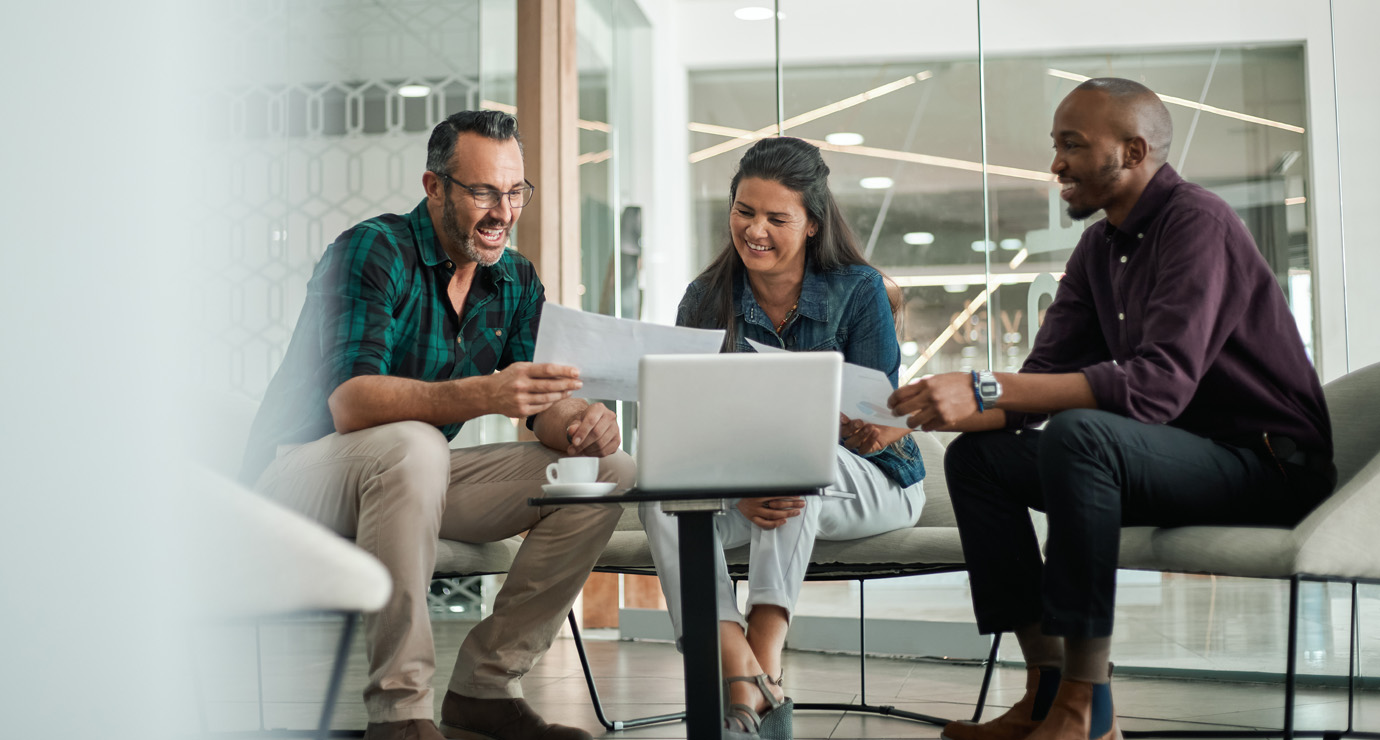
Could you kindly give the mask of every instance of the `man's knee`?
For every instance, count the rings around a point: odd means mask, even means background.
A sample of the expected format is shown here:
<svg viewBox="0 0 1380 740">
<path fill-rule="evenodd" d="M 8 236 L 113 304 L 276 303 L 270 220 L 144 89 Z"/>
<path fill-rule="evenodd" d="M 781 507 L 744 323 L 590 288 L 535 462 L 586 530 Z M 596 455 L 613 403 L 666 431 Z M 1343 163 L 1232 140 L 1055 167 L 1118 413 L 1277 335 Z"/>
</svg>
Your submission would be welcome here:
<svg viewBox="0 0 1380 740">
<path fill-rule="evenodd" d="M 371 431 L 384 443 L 378 456 L 381 477 L 386 476 L 388 480 L 378 491 L 385 496 L 410 496 L 428 500 L 443 501 L 450 473 L 450 449 L 445 436 L 435 427 L 420 421 L 403 421 L 380 426 Z"/>
<path fill-rule="evenodd" d="M 617 482 L 617 490 L 624 490 L 633 486 L 636 478 L 636 467 L 634 459 L 621 449 L 610 455 L 600 458 L 598 480 L 605 482 Z"/>
<path fill-rule="evenodd" d="M 961 434 L 946 446 L 944 458 L 944 470 L 946 478 L 950 480 L 962 480 L 984 475 L 993 463 L 990 458 L 993 438 L 994 434 L 1006 434 L 1006 432 L 981 432 Z"/>
<path fill-rule="evenodd" d="M 1041 436 L 1039 450 L 1042 462 L 1063 460 L 1072 457 L 1094 457 L 1105 451 L 1112 434 L 1107 422 L 1122 418 L 1109 412 L 1090 409 L 1069 409 L 1053 415 Z"/>
</svg>

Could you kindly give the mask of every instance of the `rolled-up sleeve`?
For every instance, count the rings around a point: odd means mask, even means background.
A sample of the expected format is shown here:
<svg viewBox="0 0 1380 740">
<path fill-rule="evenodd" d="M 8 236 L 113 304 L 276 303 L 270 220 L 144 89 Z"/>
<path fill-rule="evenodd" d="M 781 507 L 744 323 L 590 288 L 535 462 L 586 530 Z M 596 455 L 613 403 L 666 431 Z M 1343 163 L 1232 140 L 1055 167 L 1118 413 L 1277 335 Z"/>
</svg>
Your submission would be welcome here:
<svg viewBox="0 0 1380 740">
<path fill-rule="evenodd" d="M 321 264 L 310 284 L 308 301 L 317 300 L 322 306 L 319 331 L 322 380 L 322 386 L 328 396 L 341 384 L 353 377 L 368 375 L 385 375 L 389 373 L 397 338 L 397 330 L 393 314 L 400 291 L 402 272 L 397 243 L 387 232 L 361 225 L 342 235 L 344 249 L 328 250 L 328 259 Z"/>
<path fill-rule="evenodd" d="M 1083 368 L 1099 408 L 1147 423 L 1166 423 L 1178 417 L 1197 391 L 1198 384 L 1247 310 L 1248 292 L 1231 289 L 1237 277 L 1226 243 L 1230 236 L 1220 217 L 1196 208 L 1173 213 L 1158 242 L 1153 269 L 1157 279 L 1144 308 L 1144 320 L 1131 356 L 1118 362 L 1105 361 Z"/>
</svg>

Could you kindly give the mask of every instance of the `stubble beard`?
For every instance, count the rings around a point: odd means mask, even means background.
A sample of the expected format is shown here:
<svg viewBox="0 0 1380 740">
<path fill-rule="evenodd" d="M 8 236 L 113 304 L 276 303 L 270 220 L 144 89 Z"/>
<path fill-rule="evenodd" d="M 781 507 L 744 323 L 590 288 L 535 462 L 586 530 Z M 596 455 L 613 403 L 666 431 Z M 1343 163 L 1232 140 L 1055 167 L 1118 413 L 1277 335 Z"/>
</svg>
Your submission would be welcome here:
<svg viewBox="0 0 1380 740">
<path fill-rule="evenodd" d="M 1096 174 L 1092 185 L 1106 193 L 1110 191 L 1112 186 L 1121 179 L 1121 171 L 1120 162 L 1113 156 L 1109 156 Z M 1105 204 L 1087 205 L 1080 207 L 1070 203 L 1067 209 L 1067 213 L 1072 220 L 1079 221 L 1084 220 L 1105 207 Z"/>
<path fill-rule="evenodd" d="M 458 246 L 462 254 L 466 259 L 484 267 L 489 267 L 497 263 L 502 258 L 502 250 L 491 256 L 485 254 L 479 250 L 475 243 L 472 235 L 461 231 L 458 222 L 458 216 L 451 199 L 447 197 L 443 206 L 442 223 L 442 228 L 447 237 Z"/>
</svg>

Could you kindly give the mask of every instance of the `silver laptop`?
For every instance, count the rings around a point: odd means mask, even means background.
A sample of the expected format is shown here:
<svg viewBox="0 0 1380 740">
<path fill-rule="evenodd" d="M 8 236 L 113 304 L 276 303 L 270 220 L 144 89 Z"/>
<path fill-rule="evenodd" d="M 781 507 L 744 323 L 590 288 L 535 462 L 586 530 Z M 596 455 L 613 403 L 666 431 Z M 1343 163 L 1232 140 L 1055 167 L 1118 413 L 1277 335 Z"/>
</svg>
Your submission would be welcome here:
<svg viewBox="0 0 1380 740">
<path fill-rule="evenodd" d="M 705 355 L 651 355 L 641 358 L 639 372 L 639 431 L 637 443 L 637 485 L 640 490 L 724 490 L 751 487 L 826 487 L 835 484 L 842 360 L 841 354 L 830 352 L 764 354 L 744 353 Z"/>
</svg>

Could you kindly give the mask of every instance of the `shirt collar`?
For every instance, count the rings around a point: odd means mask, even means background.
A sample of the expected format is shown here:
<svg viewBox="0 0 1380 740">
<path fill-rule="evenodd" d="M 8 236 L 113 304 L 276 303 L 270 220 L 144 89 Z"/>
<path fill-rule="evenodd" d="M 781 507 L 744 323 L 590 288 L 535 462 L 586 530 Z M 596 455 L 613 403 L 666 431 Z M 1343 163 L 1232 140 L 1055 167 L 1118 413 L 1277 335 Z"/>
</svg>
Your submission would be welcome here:
<svg viewBox="0 0 1380 740">
<path fill-rule="evenodd" d="M 800 295 L 797 303 L 796 314 L 818 321 L 828 321 L 828 286 L 823 274 L 807 262 Z M 747 273 L 745 267 L 734 288 L 735 296 L 736 316 L 746 315 L 751 308 L 759 305 L 748 286 Z"/>
<path fill-rule="evenodd" d="M 1126 218 L 1119 227 L 1113 227 L 1110 223 L 1106 224 L 1107 235 L 1112 236 L 1113 230 L 1119 231 L 1128 236 L 1139 238 L 1145 233 L 1146 229 L 1159 213 L 1168 201 L 1173 191 L 1183 180 L 1168 163 L 1162 165 L 1149 182 Z"/>
<path fill-rule="evenodd" d="M 408 216 L 415 234 L 420 258 L 425 265 L 433 268 L 448 262 L 449 258 L 441 246 L 427 207 L 427 202 L 424 198 Z M 478 266 L 477 274 L 486 275 L 492 283 L 514 280 L 513 262 L 506 248 L 499 261 L 488 267 Z"/>
</svg>

